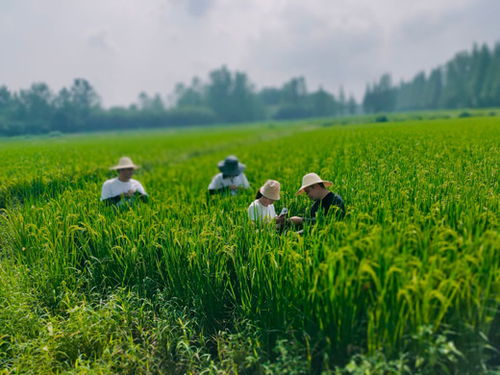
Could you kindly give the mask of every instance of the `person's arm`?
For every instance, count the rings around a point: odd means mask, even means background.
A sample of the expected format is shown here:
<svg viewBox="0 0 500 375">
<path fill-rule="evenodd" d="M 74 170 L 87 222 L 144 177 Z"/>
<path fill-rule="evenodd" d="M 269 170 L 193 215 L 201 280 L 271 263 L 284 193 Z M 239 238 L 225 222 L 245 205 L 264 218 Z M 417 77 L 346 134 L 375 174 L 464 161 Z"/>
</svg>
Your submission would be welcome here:
<svg viewBox="0 0 500 375">
<path fill-rule="evenodd" d="M 335 195 L 330 202 L 324 205 L 322 201 L 317 210 L 311 210 L 311 217 L 304 218 L 304 223 L 314 225 L 317 221 L 316 215 L 319 210 L 322 210 L 322 216 L 325 217 L 328 215 L 336 215 L 336 219 L 342 219 L 345 215 L 345 207 L 343 201 L 340 197 Z"/>
<path fill-rule="evenodd" d="M 136 197 L 143 202 L 145 202 L 145 203 L 149 202 L 149 196 L 146 192 L 144 188 L 141 183 L 137 181 L 137 188 L 135 192 L 134 191 L 134 196 Z"/>
<path fill-rule="evenodd" d="M 340 196 L 335 196 L 335 198 L 333 204 L 336 207 L 333 207 L 333 211 L 338 219 L 342 219 L 345 217 L 346 211 L 344 202 Z"/>
<path fill-rule="evenodd" d="M 214 176 L 211 182 L 208 187 L 208 189 L 209 195 L 213 195 L 217 193 L 220 193 L 229 192 L 229 187 L 224 186 L 222 182 L 223 178 L 222 174 L 216 174 L 218 175 Z"/>
<path fill-rule="evenodd" d="M 101 199 L 101 200 L 104 204 L 109 206 L 111 205 L 115 205 L 122 199 L 122 195 L 117 195 L 117 196 L 104 199 Z"/>
<path fill-rule="evenodd" d="M 285 223 L 286 213 L 283 213 L 279 215 L 277 215 L 273 208 L 275 224 L 276 224 L 276 230 L 280 231 L 284 226 Z"/>
<path fill-rule="evenodd" d="M 149 201 L 149 195 L 144 192 L 144 193 L 139 192 L 141 191 L 137 191 L 134 193 L 134 197 L 135 197 L 139 200 L 145 203 L 148 203 Z"/>
<path fill-rule="evenodd" d="M 299 225 L 303 223 L 304 222 L 304 218 L 302 217 L 297 216 L 293 216 L 289 218 L 289 221 L 296 225 Z"/>
<path fill-rule="evenodd" d="M 242 187 L 246 189 L 251 187 L 250 186 L 250 185 L 247 178 L 245 174 L 242 173 Z"/>
<path fill-rule="evenodd" d="M 138 193 L 142 195 L 146 196 L 148 195 L 145 190 L 141 183 L 137 181 L 137 184 L 135 193 Z"/>
<path fill-rule="evenodd" d="M 321 204 L 320 209 L 323 208 L 323 215 L 325 216 L 329 214 L 331 215 L 333 214 L 338 219 L 342 219 L 345 215 L 345 206 L 343 201 L 341 197 L 335 194 L 328 201 Z"/>
</svg>

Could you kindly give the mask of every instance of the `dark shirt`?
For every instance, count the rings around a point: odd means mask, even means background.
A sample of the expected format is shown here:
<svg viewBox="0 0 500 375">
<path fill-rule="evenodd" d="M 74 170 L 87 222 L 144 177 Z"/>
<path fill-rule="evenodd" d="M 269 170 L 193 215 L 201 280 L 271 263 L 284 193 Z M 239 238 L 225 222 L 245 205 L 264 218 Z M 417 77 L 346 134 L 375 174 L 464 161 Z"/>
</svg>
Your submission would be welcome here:
<svg viewBox="0 0 500 375">
<path fill-rule="evenodd" d="M 313 220 L 316 218 L 316 214 L 321 207 L 323 211 L 323 215 L 327 216 L 328 211 L 335 212 L 337 218 L 340 219 L 345 216 L 345 208 L 343 200 L 341 196 L 330 192 L 321 200 L 315 201 L 311 208 L 310 215 Z M 331 206 L 335 206 L 334 208 L 330 209 Z"/>
</svg>

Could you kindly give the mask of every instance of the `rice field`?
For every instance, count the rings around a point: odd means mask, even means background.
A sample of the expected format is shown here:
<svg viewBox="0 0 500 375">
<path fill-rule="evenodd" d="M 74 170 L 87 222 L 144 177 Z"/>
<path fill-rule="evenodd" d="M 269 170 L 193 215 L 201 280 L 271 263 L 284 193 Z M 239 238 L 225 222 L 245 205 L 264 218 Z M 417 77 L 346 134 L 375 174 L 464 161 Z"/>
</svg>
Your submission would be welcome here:
<svg viewBox="0 0 500 375">
<path fill-rule="evenodd" d="M 500 324 L 500 118 L 443 119 L 334 126 L 324 121 L 113 134 L 106 133 L 48 138 L 0 140 L 0 249 L 0 374 L 35 373 L 310 374 L 491 374 L 499 366 Z M 305 226 L 303 236 L 291 230 L 278 235 L 272 228 L 257 228 L 248 221 L 247 209 L 259 187 L 269 178 L 281 181 L 282 199 L 275 203 L 277 211 L 286 205 L 291 215 L 304 215 L 312 203 L 306 196 L 294 196 L 304 174 L 312 171 L 333 182 L 331 190 L 343 196 L 348 214 L 342 221 L 329 216 L 315 225 Z M 114 176 L 108 168 L 125 154 L 142 167 L 135 176 L 150 194 L 150 202 L 123 209 L 108 208 L 98 201 L 103 181 Z M 207 186 L 217 171 L 217 162 L 234 153 L 247 167 L 246 173 L 252 188 L 233 197 L 207 196 Z"/>
</svg>

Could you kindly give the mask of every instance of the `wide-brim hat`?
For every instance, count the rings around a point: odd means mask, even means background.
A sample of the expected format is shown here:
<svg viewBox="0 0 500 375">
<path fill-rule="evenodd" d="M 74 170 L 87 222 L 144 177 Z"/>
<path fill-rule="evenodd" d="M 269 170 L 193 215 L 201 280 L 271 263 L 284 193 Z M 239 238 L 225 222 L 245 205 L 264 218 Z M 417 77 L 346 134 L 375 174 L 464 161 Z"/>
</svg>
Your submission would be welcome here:
<svg viewBox="0 0 500 375">
<path fill-rule="evenodd" d="M 131 168 L 135 170 L 139 169 L 140 167 L 136 165 L 132 162 L 131 158 L 125 156 L 120 158 L 118 164 L 109 168 L 110 170 L 114 170 L 127 169 Z"/>
<path fill-rule="evenodd" d="M 329 181 L 322 180 L 316 173 L 309 173 L 305 175 L 304 174 L 302 181 L 302 185 L 298 191 L 297 191 L 296 195 L 302 194 L 304 191 L 304 189 L 308 187 L 319 183 L 323 183 L 325 187 L 327 187 L 333 185 L 333 183 Z"/>
<path fill-rule="evenodd" d="M 228 176 L 237 176 L 241 174 L 246 167 L 245 165 L 239 162 L 237 157 L 232 155 L 228 157 L 224 160 L 219 162 L 218 165 L 219 170 L 225 175 Z"/>
<path fill-rule="evenodd" d="M 272 180 L 267 180 L 265 184 L 259 189 L 259 192 L 266 198 L 270 199 L 275 200 L 275 201 L 280 199 L 280 184 L 278 181 Z"/>
</svg>

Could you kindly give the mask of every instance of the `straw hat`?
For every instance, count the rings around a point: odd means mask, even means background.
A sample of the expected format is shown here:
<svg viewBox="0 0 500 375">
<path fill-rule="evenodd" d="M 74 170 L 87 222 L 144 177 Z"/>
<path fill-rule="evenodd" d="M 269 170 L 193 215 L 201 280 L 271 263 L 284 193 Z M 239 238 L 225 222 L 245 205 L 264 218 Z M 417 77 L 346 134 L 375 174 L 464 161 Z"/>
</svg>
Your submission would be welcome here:
<svg viewBox="0 0 500 375">
<path fill-rule="evenodd" d="M 259 192 L 266 198 L 274 200 L 279 200 L 280 198 L 280 184 L 278 181 L 272 180 L 267 180 L 265 184 L 259 189 Z"/>
<path fill-rule="evenodd" d="M 304 189 L 308 187 L 319 183 L 323 183 L 325 187 L 330 186 L 333 184 L 332 182 L 323 180 L 315 173 L 309 173 L 305 175 L 304 175 L 302 180 L 302 184 L 301 188 L 297 191 L 296 195 L 302 194 L 304 191 Z"/>
<path fill-rule="evenodd" d="M 230 155 L 232 156 L 228 156 L 225 160 L 219 162 L 218 165 L 219 170 L 225 175 L 228 176 L 234 177 L 240 175 L 246 167 L 245 165 L 239 162 L 237 157 L 233 155 Z"/>
<path fill-rule="evenodd" d="M 117 165 L 110 167 L 110 170 L 116 170 L 133 168 L 135 170 L 141 168 L 132 162 L 131 158 L 124 156 L 119 159 L 118 165 Z"/>
</svg>

